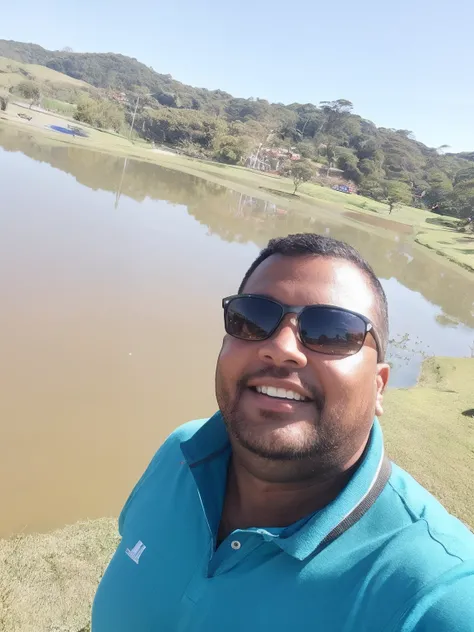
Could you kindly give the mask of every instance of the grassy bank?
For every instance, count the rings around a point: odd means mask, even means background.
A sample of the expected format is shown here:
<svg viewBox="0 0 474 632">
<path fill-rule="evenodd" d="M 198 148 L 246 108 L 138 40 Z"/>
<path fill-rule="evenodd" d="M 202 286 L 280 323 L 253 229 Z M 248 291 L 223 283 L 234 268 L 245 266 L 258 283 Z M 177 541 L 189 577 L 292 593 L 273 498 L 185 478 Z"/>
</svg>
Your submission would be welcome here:
<svg viewBox="0 0 474 632">
<path fill-rule="evenodd" d="M 77 523 L 48 534 L 19 536 L 0 542 L 0 632 L 78 632 L 88 628 L 91 602 L 102 573 L 119 541 L 116 530 L 116 519 L 101 519 L 93 521 Z"/>
<path fill-rule="evenodd" d="M 432 358 L 425 362 L 419 384 L 414 388 L 389 390 L 383 423 L 388 451 L 392 459 L 404 467 L 432 492 L 458 517 L 474 529 L 474 507 L 472 503 L 472 475 L 474 464 L 474 416 L 466 411 L 474 408 L 472 389 L 474 382 L 474 361 L 470 359 Z M 111 518 L 72 525 L 48 534 L 20 536 L 0 542 L 0 632 L 85 632 L 88 628 L 91 602 L 99 580 L 117 544 L 116 521 Z"/>
<path fill-rule="evenodd" d="M 301 186 L 296 197 L 292 195 L 293 184 L 290 179 L 241 167 L 194 159 L 153 148 L 143 140 L 132 142 L 126 137 L 81 125 L 89 134 L 88 138 L 66 136 L 48 129 L 50 125 L 63 125 L 73 119 L 56 114 L 31 111 L 32 119 L 29 123 L 16 115 L 26 110 L 13 104 L 4 112 L 0 112 L 0 124 L 12 125 L 23 130 L 43 135 L 48 142 L 60 145 L 73 145 L 153 163 L 203 178 L 243 193 L 271 201 L 288 209 L 322 217 L 326 214 L 338 215 L 341 221 L 363 223 L 371 231 L 390 230 L 405 234 L 437 255 L 444 257 L 470 271 L 474 271 L 474 235 L 457 232 L 454 218 L 444 218 L 427 211 L 404 206 L 389 215 L 387 205 L 362 196 L 344 194 L 314 183 L 306 183 Z"/>
<path fill-rule="evenodd" d="M 386 398 L 385 413 L 382 419 L 388 452 L 391 458 L 410 473 L 442 502 L 444 506 L 474 530 L 474 507 L 472 491 L 474 464 L 474 358 L 431 358 L 425 361 L 418 385 L 414 388 L 389 390 Z"/>
</svg>

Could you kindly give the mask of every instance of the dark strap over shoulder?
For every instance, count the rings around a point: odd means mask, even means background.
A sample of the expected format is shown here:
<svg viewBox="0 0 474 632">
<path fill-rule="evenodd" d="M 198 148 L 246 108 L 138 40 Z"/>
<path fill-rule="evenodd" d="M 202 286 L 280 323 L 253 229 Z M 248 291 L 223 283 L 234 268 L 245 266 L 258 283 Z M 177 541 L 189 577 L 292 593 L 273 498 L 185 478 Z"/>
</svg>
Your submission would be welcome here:
<svg viewBox="0 0 474 632">
<path fill-rule="evenodd" d="M 316 551 L 318 553 L 330 544 L 362 518 L 362 517 L 375 502 L 385 487 L 390 477 L 392 469 L 391 461 L 384 455 L 380 469 L 376 478 L 368 492 L 357 506 L 329 533 L 321 542 Z"/>
</svg>

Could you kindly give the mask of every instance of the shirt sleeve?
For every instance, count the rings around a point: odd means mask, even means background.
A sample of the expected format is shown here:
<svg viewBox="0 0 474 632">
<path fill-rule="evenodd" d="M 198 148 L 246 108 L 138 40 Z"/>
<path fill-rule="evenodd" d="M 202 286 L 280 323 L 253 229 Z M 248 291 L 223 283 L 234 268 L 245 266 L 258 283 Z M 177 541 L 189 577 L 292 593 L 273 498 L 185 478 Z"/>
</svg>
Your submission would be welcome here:
<svg viewBox="0 0 474 632">
<path fill-rule="evenodd" d="M 414 599 L 412 606 L 406 611 L 398 626 L 394 627 L 392 632 L 474 632 L 474 562 L 469 563 L 465 562 L 444 575 L 433 585 L 427 588 L 419 597 Z"/>
</svg>

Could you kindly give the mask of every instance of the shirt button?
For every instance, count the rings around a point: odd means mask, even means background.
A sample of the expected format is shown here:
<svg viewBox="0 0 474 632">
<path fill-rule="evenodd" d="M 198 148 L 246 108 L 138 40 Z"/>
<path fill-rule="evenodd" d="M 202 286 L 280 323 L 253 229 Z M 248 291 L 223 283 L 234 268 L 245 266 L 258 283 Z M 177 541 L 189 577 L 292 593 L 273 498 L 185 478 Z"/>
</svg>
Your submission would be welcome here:
<svg viewBox="0 0 474 632">
<path fill-rule="evenodd" d="M 232 549 L 237 550 L 239 550 L 241 548 L 241 544 L 240 541 L 235 540 L 231 542 L 231 545 Z"/>
</svg>

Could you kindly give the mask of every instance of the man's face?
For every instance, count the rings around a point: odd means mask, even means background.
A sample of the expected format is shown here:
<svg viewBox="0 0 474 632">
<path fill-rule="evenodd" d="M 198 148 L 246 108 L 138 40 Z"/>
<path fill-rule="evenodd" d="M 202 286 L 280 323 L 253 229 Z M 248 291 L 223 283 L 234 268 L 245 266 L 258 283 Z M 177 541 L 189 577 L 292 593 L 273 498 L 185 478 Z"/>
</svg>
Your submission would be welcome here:
<svg viewBox="0 0 474 632">
<path fill-rule="evenodd" d="M 216 378 L 216 397 L 233 441 L 239 448 L 273 461 L 310 459 L 323 470 L 342 467 L 365 445 L 375 414 L 382 414 L 382 393 L 388 379 L 389 369 L 386 364 L 377 364 L 376 344 L 369 333 L 363 347 L 356 355 L 344 357 L 327 355 L 309 350 L 298 340 L 296 316 L 288 313 L 272 337 L 263 341 L 244 341 L 225 335 L 217 365 Z M 245 293 L 265 295 L 287 305 L 329 304 L 349 309 L 364 315 L 376 323 L 376 308 L 375 297 L 365 274 L 350 262 L 322 257 L 288 257 L 273 255 L 260 264 L 250 277 L 244 289 Z M 272 386 L 294 391 L 305 397 L 307 401 L 280 399 L 257 392 L 256 386 Z"/>
</svg>

